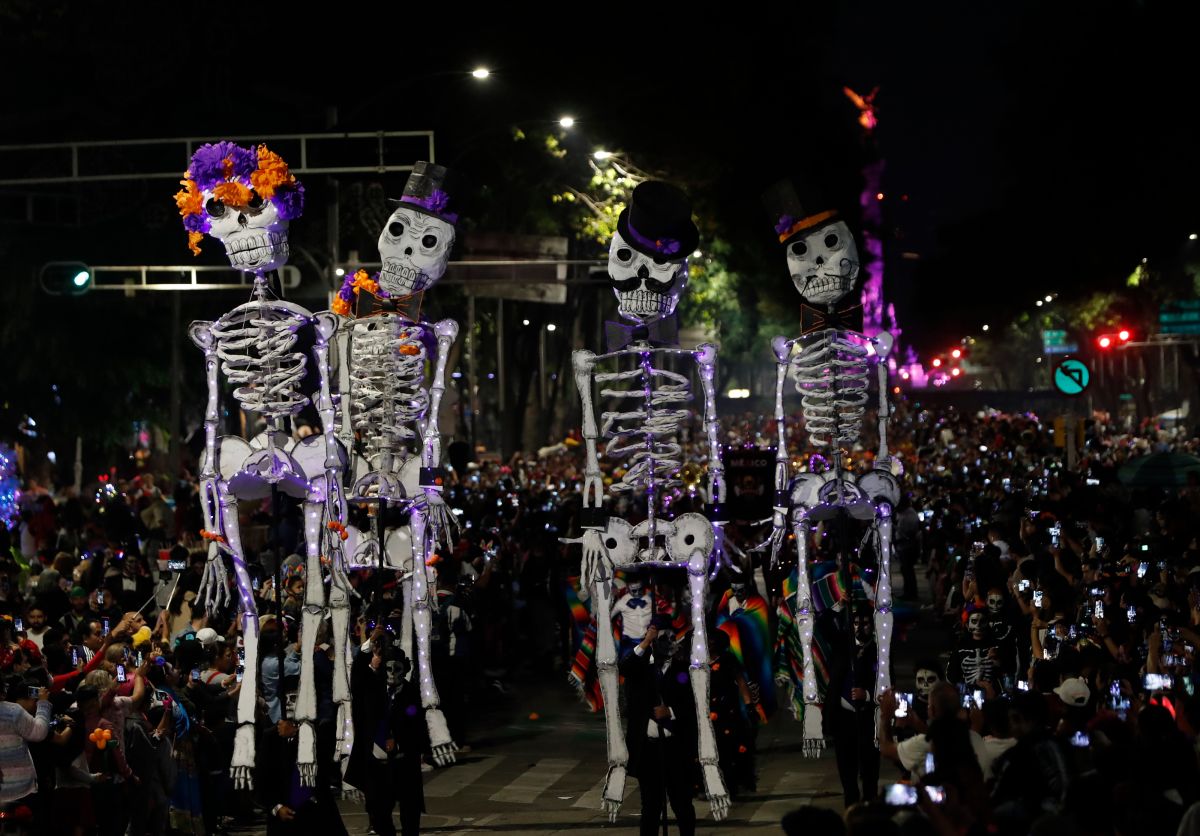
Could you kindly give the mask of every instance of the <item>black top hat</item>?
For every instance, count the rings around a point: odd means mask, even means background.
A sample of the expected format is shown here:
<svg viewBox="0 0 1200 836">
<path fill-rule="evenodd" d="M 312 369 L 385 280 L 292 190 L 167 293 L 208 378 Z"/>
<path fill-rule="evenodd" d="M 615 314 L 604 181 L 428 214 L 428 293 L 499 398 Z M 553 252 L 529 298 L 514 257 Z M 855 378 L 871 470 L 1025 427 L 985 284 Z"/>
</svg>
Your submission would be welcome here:
<svg viewBox="0 0 1200 836">
<path fill-rule="evenodd" d="M 421 212 L 438 218 L 453 225 L 457 223 L 458 214 L 454 209 L 456 188 L 459 184 L 459 179 L 455 173 L 442 166 L 424 161 L 418 161 L 414 165 L 399 200 L 390 199 L 389 203 L 395 208 L 406 205 Z"/>
<path fill-rule="evenodd" d="M 678 188 L 662 181 L 645 181 L 636 186 L 632 193 L 629 204 L 620 214 L 617 224 L 617 230 L 625 241 L 637 251 L 654 258 L 669 261 L 682 261 L 695 250 L 699 240 L 699 231 L 691 219 L 691 207 L 687 196 Z"/>
<path fill-rule="evenodd" d="M 799 194 L 795 185 L 791 180 L 785 179 L 777 182 L 764 192 L 762 199 L 772 224 L 780 242 L 786 244 L 789 239 L 802 232 L 837 219 L 839 213 L 811 186 L 803 196 Z"/>
</svg>

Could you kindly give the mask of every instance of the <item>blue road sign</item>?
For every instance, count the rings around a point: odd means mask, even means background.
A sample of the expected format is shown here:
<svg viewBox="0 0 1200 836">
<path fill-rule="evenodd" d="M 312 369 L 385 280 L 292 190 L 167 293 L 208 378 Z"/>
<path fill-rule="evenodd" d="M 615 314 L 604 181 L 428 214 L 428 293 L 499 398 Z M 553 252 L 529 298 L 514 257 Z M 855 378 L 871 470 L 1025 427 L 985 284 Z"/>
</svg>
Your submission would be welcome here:
<svg viewBox="0 0 1200 836">
<path fill-rule="evenodd" d="M 1068 359 L 1061 362 L 1056 369 L 1054 375 L 1054 383 L 1057 389 L 1063 394 L 1073 396 L 1081 394 L 1087 387 L 1090 381 L 1090 369 L 1082 362 L 1075 359 Z"/>
</svg>

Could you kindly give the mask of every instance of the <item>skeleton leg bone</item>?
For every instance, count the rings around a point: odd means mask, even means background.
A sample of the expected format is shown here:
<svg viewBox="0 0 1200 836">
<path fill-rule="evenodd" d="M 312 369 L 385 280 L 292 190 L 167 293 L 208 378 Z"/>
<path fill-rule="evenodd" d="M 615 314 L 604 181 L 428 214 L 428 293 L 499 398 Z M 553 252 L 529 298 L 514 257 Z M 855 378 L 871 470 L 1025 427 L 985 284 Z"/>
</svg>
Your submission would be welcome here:
<svg viewBox="0 0 1200 836">
<path fill-rule="evenodd" d="M 814 625 L 814 616 L 811 598 L 811 581 L 808 568 L 808 545 L 811 525 L 804 507 L 796 508 L 794 524 L 798 557 L 798 580 L 794 608 L 803 656 L 804 696 L 804 731 L 803 752 L 806 757 L 818 757 L 824 746 L 824 739 L 813 653 Z"/>
<path fill-rule="evenodd" d="M 451 738 L 444 716 L 440 709 L 440 702 L 433 675 L 430 650 L 431 612 L 433 597 L 429 586 L 430 576 L 427 560 L 432 544 L 426 530 L 427 523 L 422 510 L 416 510 L 411 517 L 414 552 L 414 561 L 412 577 L 412 615 L 416 646 L 417 671 L 419 678 L 419 684 L 434 761 L 441 766 L 455 763 L 457 746 Z"/>
<path fill-rule="evenodd" d="M 608 813 L 611 822 L 615 820 L 623 800 L 628 756 L 620 714 L 620 702 L 616 647 L 611 628 L 612 590 L 612 575 L 603 567 L 596 576 L 591 588 L 596 626 L 596 656 L 597 676 L 603 697 L 607 736 L 608 770 L 602 795 L 602 810 Z"/>
<path fill-rule="evenodd" d="M 698 752 L 706 793 L 714 820 L 720 821 L 727 815 L 730 807 L 730 799 L 720 771 L 716 741 L 710 714 L 710 670 L 705 609 L 700 603 L 706 600 L 708 580 L 707 572 L 709 557 L 697 548 L 689 558 L 687 568 L 689 586 L 693 603 L 691 610 L 692 630 L 692 643 L 689 676 L 696 708 L 698 735 Z"/>
<path fill-rule="evenodd" d="M 317 634 L 324 619 L 325 599 L 320 553 L 322 541 L 323 496 L 318 488 L 311 492 L 304 506 L 306 547 L 305 580 L 306 587 L 301 629 L 301 671 L 295 718 L 299 723 L 298 767 L 302 786 L 314 786 L 316 777 L 316 751 L 314 725 L 317 711 L 314 660 Z"/>
</svg>

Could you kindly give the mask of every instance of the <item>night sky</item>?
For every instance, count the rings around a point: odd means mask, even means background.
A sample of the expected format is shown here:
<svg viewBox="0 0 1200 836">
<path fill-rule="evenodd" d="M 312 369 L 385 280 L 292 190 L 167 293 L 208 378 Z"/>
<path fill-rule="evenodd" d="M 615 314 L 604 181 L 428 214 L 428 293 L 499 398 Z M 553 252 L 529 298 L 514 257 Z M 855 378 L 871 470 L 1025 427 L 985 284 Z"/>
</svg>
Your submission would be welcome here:
<svg viewBox="0 0 1200 836">
<path fill-rule="evenodd" d="M 1 0 L 0 51 L 5 61 L 0 143 L 322 131 L 334 105 L 339 130 L 434 129 L 441 162 L 460 157 L 473 183 L 488 183 L 478 145 L 502 140 L 511 124 L 543 124 L 568 112 L 580 121 L 571 143 L 620 149 L 647 168 L 677 173 L 721 230 L 769 263 L 776 255 L 758 194 L 782 175 L 815 180 L 841 203 L 855 200 L 864 154 L 854 108 L 840 92 L 844 84 L 864 92 L 879 84 L 877 147 L 887 162 L 888 295 L 897 301 L 906 338 L 930 350 L 1053 291 L 1068 296 L 1119 283 L 1143 257 L 1178 261 L 1188 233 L 1200 230 L 1196 121 L 1195 15 L 1174 3 L 856 3 L 746 12 L 747 4 L 697 4 L 672 12 L 650 11 L 651 4 L 527 6 L 483 19 L 466 6 L 338 5 L 326 16 L 299 17 L 289 10 L 219 4 L 72 4 Z M 453 73 L 483 63 L 497 73 L 485 86 Z M 758 280 L 790 290 L 779 257 L 779 270 Z"/>
</svg>

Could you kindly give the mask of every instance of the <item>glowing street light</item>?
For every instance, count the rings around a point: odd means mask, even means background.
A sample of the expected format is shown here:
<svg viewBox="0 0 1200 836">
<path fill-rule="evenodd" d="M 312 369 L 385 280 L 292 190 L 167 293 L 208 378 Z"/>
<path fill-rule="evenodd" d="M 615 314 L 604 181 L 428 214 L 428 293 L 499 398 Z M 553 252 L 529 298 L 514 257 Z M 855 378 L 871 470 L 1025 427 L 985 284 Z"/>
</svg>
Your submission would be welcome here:
<svg viewBox="0 0 1200 836">
<path fill-rule="evenodd" d="M 526 319 L 522 319 L 522 323 L 524 326 L 528 326 L 530 324 L 530 320 Z"/>
<path fill-rule="evenodd" d="M 553 323 L 549 323 L 546 327 L 547 331 L 551 332 L 555 331 L 557 326 Z"/>
<path fill-rule="evenodd" d="M 597 149 L 593 154 L 594 159 L 602 161 L 608 159 L 613 156 L 612 152 L 602 149 Z"/>
<path fill-rule="evenodd" d="M 1188 239 L 1193 241 L 1198 239 L 1196 238 L 1200 237 L 1197 233 L 1193 233 L 1188 236 Z"/>
<path fill-rule="evenodd" d="M 481 66 L 474 69 L 471 73 L 472 77 L 478 80 L 484 80 L 490 77 L 490 70 Z"/>
<path fill-rule="evenodd" d="M 558 124 L 562 127 L 568 129 L 574 126 L 575 122 L 574 118 L 570 116 L 564 115 L 558 120 Z"/>
<path fill-rule="evenodd" d="M 1053 299 L 1053 295 L 1048 295 L 1043 298 L 1046 303 L 1050 303 Z"/>
<path fill-rule="evenodd" d="M 986 332 L 989 331 L 990 326 L 988 324 L 984 324 L 982 327 L 982 331 Z"/>
<path fill-rule="evenodd" d="M 1036 301 L 1036 306 L 1041 308 L 1044 304 L 1043 300 L 1040 299 Z"/>
</svg>

